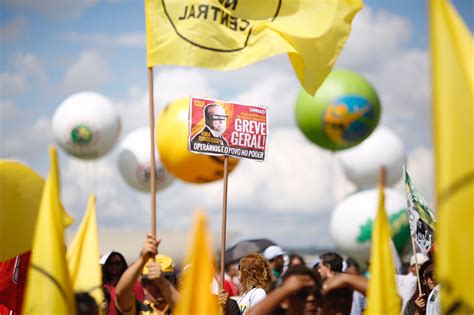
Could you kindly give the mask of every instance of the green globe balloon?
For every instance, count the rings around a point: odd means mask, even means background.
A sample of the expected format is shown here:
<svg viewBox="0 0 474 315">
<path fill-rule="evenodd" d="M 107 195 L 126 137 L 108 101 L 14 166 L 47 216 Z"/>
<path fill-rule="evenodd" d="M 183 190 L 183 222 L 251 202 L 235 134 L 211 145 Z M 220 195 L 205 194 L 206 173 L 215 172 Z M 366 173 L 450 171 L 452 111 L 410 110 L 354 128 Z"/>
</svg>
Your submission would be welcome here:
<svg viewBox="0 0 474 315">
<path fill-rule="evenodd" d="M 378 124 L 381 110 L 379 99 L 372 85 L 364 78 L 355 72 L 344 70 L 333 70 L 326 79 L 313 97 L 303 90 L 299 94 L 296 101 L 295 113 L 298 126 L 305 136 L 312 142 L 321 147 L 335 151 L 349 148 L 358 144 L 368 137 Z"/>
</svg>

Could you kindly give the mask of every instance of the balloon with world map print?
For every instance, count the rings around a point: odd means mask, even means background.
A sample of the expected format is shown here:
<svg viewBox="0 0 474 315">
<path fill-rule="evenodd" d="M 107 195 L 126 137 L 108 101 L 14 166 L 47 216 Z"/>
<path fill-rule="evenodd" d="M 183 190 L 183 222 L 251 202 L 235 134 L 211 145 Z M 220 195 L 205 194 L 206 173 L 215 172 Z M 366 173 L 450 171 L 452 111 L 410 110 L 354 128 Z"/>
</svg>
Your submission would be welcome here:
<svg viewBox="0 0 474 315">
<path fill-rule="evenodd" d="M 330 224 L 330 234 L 337 247 L 338 251 L 346 255 L 353 257 L 361 264 L 365 266 L 370 257 L 370 248 L 371 242 L 372 226 L 378 206 L 379 193 L 378 189 L 369 189 L 352 194 L 348 196 L 336 206 L 332 214 Z M 409 245 L 410 234 L 406 200 L 405 195 L 393 189 L 385 188 L 385 208 L 393 232 L 392 237 L 393 242 L 399 254 L 403 252 L 405 246 Z"/>
<path fill-rule="evenodd" d="M 130 132 L 122 142 L 119 147 L 118 165 L 120 173 L 126 182 L 135 189 L 145 192 L 150 192 L 151 177 L 150 138 L 150 131 L 149 127 L 142 127 Z M 164 190 L 173 182 L 174 178 L 165 168 L 160 159 L 157 151 L 155 148 L 155 179 L 157 192 Z"/>
<path fill-rule="evenodd" d="M 345 149 L 357 145 L 370 135 L 377 125 L 379 121 L 381 109 L 378 96 L 372 85 L 364 78 L 355 72 L 344 70 L 333 70 L 322 84 L 313 97 L 303 90 L 299 93 L 296 101 L 295 112 L 297 124 L 307 139 L 321 147 L 335 151 Z"/>
<path fill-rule="evenodd" d="M 188 128 L 189 98 L 183 98 L 172 102 L 165 107 L 160 113 L 156 125 L 156 140 L 161 160 L 167 170 L 176 177 L 190 183 L 206 183 L 215 181 L 223 178 L 224 172 L 224 157 L 191 153 L 188 149 Z M 240 159 L 233 158 L 229 158 L 228 163 L 228 169 L 230 173 L 237 165 Z"/>
<path fill-rule="evenodd" d="M 89 91 L 74 94 L 65 99 L 59 106 L 55 112 L 52 121 L 52 131 L 54 139 L 59 145 L 63 149 L 69 154 L 80 159 L 95 159 L 104 155 L 110 151 L 118 140 L 121 128 L 120 118 L 110 100 L 98 93 Z"/>
</svg>

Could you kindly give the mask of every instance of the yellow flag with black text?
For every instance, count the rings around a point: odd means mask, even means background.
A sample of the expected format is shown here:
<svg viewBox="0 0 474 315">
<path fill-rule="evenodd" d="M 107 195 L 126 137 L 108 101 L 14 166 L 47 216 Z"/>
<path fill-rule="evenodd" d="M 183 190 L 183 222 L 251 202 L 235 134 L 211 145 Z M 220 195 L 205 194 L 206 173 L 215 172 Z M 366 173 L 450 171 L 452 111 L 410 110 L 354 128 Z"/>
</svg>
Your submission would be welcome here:
<svg viewBox="0 0 474 315">
<path fill-rule="evenodd" d="M 219 0 L 145 0 L 147 48 L 147 63 L 149 67 L 160 65 L 177 65 L 203 67 L 219 70 L 233 70 L 282 53 L 287 53 L 300 83 L 309 94 L 313 95 L 332 68 L 349 35 L 353 18 L 363 5 L 362 0 Z"/>
<path fill-rule="evenodd" d="M 211 284 L 213 280 L 214 270 L 212 263 L 213 259 L 211 248 L 209 242 L 209 238 L 204 214 L 200 212 L 196 213 L 195 225 L 187 255 L 186 264 L 190 264 L 190 268 L 182 274 L 183 280 L 183 284 L 180 290 L 182 296 L 177 305 L 173 315 L 205 314 L 210 315 L 219 314 L 219 308 L 217 302 L 217 296 L 211 293 Z"/>
<path fill-rule="evenodd" d="M 440 298 L 443 313 L 468 314 L 474 313 L 474 137 L 474 41 L 471 33 L 451 3 L 444 0 L 430 0 L 430 20 L 431 40 L 434 144 L 436 167 L 436 195 L 437 225 L 435 270 L 437 279 L 441 286 Z"/>
<path fill-rule="evenodd" d="M 59 172 L 56 149 L 52 146 L 49 151 L 50 155 L 50 171 L 44 186 L 33 239 L 32 252 L 28 272 L 22 311 L 26 314 L 75 314 L 75 302 L 66 260 L 66 245 L 64 235 L 64 231 L 66 224 L 63 210 L 60 203 Z"/>
<path fill-rule="evenodd" d="M 367 308 L 363 315 L 400 315 L 401 301 L 396 288 L 395 275 L 395 266 L 391 246 L 391 233 L 389 221 L 385 209 L 385 204 L 384 187 L 380 184 L 379 191 L 379 204 L 373 225 L 372 234 L 370 263 L 369 270 L 370 276 L 367 295 Z"/>
<path fill-rule="evenodd" d="M 67 257 L 69 270 L 74 292 L 79 293 L 88 293 L 93 297 L 98 305 L 101 305 L 104 297 L 102 289 L 102 275 L 101 268 L 99 264 L 99 249 L 98 232 L 96 214 L 96 196 L 91 194 L 89 198 L 88 208 L 80 226 L 68 250 Z"/>
</svg>

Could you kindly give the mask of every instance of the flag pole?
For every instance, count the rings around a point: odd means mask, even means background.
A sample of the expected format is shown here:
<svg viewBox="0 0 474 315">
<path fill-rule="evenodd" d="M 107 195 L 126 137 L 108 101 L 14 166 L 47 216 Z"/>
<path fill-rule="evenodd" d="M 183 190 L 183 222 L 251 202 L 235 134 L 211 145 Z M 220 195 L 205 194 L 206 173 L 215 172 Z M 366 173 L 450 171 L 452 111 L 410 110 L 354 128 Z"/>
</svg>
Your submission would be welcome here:
<svg viewBox="0 0 474 315">
<path fill-rule="evenodd" d="M 222 217 L 221 240 L 221 246 L 220 269 L 220 292 L 224 288 L 225 266 L 225 260 L 224 262 L 226 243 L 226 230 L 227 208 L 227 202 L 228 180 L 228 160 L 229 158 L 226 154 L 224 157 L 224 179 L 223 194 Z"/>
<path fill-rule="evenodd" d="M 150 156 L 150 176 L 151 208 L 151 231 L 152 235 L 156 237 L 156 192 L 155 155 L 155 146 L 154 133 L 155 129 L 154 116 L 154 104 L 153 81 L 153 67 L 148 67 L 149 98 L 149 112 L 150 134 L 150 149 L 151 147 Z"/>
<path fill-rule="evenodd" d="M 412 236 L 410 232 L 410 235 L 412 246 L 413 251 L 415 260 L 415 265 L 417 281 L 418 286 L 419 294 L 422 294 L 421 281 L 419 273 L 418 260 L 417 261 L 416 249 L 413 237 Z"/>
<path fill-rule="evenodd" d="M 382 165 L 380 168 L 379 173 L 379 185 L 383 185 L 381 186 L 385 187 L 386 179 L 386 170 L 385 166 Z"/>
</svg>

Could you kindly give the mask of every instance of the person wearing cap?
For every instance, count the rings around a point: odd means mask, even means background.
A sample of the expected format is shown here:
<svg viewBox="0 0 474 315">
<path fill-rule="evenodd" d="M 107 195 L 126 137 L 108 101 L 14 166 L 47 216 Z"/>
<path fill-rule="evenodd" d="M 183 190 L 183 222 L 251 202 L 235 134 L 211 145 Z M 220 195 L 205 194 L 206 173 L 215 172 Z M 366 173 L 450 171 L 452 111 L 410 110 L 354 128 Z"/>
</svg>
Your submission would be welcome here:
<svg viewBox="0 0 474 315">
<path fill-rule="evenodd" d="M 148 234 L 141 251 L 138 259 L 125 271 L 116 287 L 116 307 L 119 312 L 125 315 L 164 314 L 170 314 L 180 296 L 176 289 L 170 282 L 176 280 L 168 277 L 174 274 L 174 268 L 172 258 L 162 255 L 158 255 L 158 246 L 160 242 L 153 235 Z M 134 284 L 140 276 L 145 294 L 145 300 L 143 304 L 137 299 L 132 290 Z"/>
<path fill-rule="evenodd" d="M 265 259 L 269 262 L 270 267 L 272 270 L 274 276 L 277 280 L 277 282 L 280 278 L 283 271 L 284 265 L 284 260 L 283 255 L 284 257 L 285 253 L 279 246 L 273 245 L 264 250 L 264 255 Z"/>
<path fill-rule="evenodd" d="M 429 260 L 429 258 L 425 255 L 421 253 L 416 253 L 416 255 L 412 255 L 409 262 L 409 273 L 415 276 L 417 275 L 416 269 L 418 265 L 418 269 L 421 268 L 419 267 L 425 263 L 425 262 Z"/>
</svg>

